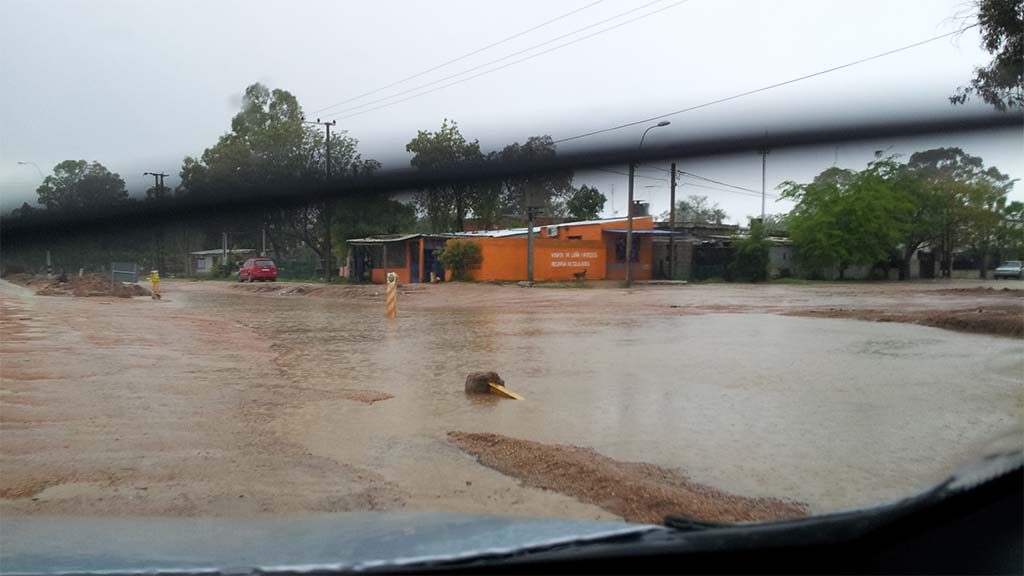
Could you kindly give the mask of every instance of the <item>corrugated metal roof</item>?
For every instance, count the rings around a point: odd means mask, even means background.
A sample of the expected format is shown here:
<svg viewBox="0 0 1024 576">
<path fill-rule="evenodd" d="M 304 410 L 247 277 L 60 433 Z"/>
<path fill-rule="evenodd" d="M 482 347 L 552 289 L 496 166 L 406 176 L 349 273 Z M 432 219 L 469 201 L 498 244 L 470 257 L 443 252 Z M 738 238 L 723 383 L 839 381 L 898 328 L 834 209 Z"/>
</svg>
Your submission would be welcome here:
<svg viewBox="0 0 1024 576">
<path fill-rule="evenodd" d="M 662 235 L 671 236 L 673 232 L 664 230 L 642 229 L 639 230 L 635 229 L 631 232 L 635 235 Z M 625 229 L 604 229 L 603 232 L 608 233 L 618 233 L 625 234 L 629 231 Z"/>
<path fill-rule="evenodd" d="M 347 241 L 350 244 L 360 245 L 367 244 L 380 244 L 385 243 L 400 242 L 421 237 L 422 234 L 417 233 L 415 234 L 404 234 L 384 235 L 374 236 L 358 239 L 351 239 Z"/>
<path fill-rule="evenodd" d="M 218 255 L 223 254 L 224 250 L 222 249 L 210 249 L 212 250 L 194 251 L 189 253 L 192 255 L 202 256 L 207 255 Z M 236 248 L 234 249 L 229 249 L 228 252 L 230 254 L 234 253 L 251 252 L 256 252 L 256 249 L 242 249 Z"/>
</svg>

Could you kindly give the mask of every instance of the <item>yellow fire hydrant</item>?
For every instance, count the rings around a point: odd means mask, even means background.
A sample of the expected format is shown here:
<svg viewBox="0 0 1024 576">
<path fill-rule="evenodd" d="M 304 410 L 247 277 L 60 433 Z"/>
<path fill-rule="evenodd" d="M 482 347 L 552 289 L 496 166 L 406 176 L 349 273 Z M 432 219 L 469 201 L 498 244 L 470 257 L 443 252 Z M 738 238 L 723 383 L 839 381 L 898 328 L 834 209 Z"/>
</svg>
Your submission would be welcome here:
<svg viewBox="0 0 1024 576">
<path fill-rule="evenodd" d="M 159 274 L 157 270 L 152 270 L 148 278 L 148 279 L 151 284 L 151 298 L 157 300 L 161 299 L 160 290 L 160 279 Z"/>
</svg>

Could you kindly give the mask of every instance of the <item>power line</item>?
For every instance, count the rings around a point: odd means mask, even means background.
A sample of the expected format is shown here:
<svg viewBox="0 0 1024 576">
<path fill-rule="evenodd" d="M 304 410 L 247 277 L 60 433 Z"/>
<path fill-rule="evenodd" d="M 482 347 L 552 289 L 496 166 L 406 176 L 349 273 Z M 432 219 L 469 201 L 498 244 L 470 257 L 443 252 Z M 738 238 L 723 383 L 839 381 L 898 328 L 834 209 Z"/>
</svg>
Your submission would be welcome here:
<svg viewBox="0 0 1024 576">
<path fill-rule="evenodd" d="M 736 185 L 731 184 L 717 180 L 698 175 L 694 173 L 681 170 L 676 170 L 677 174 L 683 176 L 687 176 L 749 193 L 761 197 L 760 191 Z M 668 173 L 672 172 L 668 169 L 662 168 L 657 166 L 650 165 L 644 167 Z M 700 187 L 716 190 L 720 189 L 704 185 Z M 767 194 L 768 197 L 777 198 L 779 197 L 773 194 Z M 698 186 L 697 184 L 689 183 L 685 185 Z M 734 191 L 732 190 L 721 190 L 724 191 Z"/>
<path fill-rule="evenodd" d="M 337 115 L 382 102 L 449 80 L 528 52 L 535 49 L 595 27 L 658 3 L 663 0 L 653 0 L 645 4 L 615 15 L 600 21 L 569 32 L 560 36 L 547 40 L 501 57 L 435 80 L 386 96 L 368 102 L 332 112 L 332 114 Z"/>
<path fill-rule="evenodd" d="M 679 175 L 687 176 L 720 185 L 741 190 L 755 194 L 759 196 L 761 195 L 761 191 L 756 190 L 740 186 L 734 185 L 713 179 L 698 175 L 686 171 L 678 170 Z"/>
<path fill-rule="evenodd" d="M 597 130 L 557 140 L 553 143 L 561 143 L 642 124 L 740 98 L 805 80 L 894 54 L 927 44 L 965 31 L 979 25 L 976 23 L 945 34 L 940 35 L 911 44 L 820 71 L 755 89 L 659 115 L 631 122 L 608 128 Z"/>
<path fill-rule="evenodd" d="M 559 16 L 507 37 L 427 69 L 378 88 L 322 108 L 307 113 L 311 115 L 354 101 L 369 95 L 374 94 L 410 80 L 414 79 L 502 44 L 572 15 L 590 8 L 605 0 L 597 0 L 590 4 L 563 14 Z"/>
<path fill-rule="evenodd" d="M 332 116 L 336 118 L 342 120 L 360 115 L 426 95 L 451 86 L 518 64 L 604 33 L 653 15 L 685 3 L 690 0 L 680 0 L 672 4 L 590 34 L 553 47 L 537 53 L 508 63 L 425 91 L 385 104 L 343 116 Z M 654 2 L 644 5 L 648 6 Z"/>
<path fill-rule="evenodd" d="M 678 174 L 692 176 L 730 187 L 728 188 L 721 188 L 688 182 L 679 184 L 689 186 L 730 193 L 751 197 L 761 198 L 761 193 L 754 190 L 732 185 L 701 177 L 682 171 L 677 171 Z M 639 174 L 635 174 L 634 178 L 643 178 L 668 183 L 670 179 Z M 595 169 L 598 171 L 628 177 L 627 173 L 606 169 Z M 770 198 L 777 199 L 778 195 L 768 194 Z M 671 172 L 666 169 L 663 169 L 651 166 L 651 168 Z"/>
</svg>

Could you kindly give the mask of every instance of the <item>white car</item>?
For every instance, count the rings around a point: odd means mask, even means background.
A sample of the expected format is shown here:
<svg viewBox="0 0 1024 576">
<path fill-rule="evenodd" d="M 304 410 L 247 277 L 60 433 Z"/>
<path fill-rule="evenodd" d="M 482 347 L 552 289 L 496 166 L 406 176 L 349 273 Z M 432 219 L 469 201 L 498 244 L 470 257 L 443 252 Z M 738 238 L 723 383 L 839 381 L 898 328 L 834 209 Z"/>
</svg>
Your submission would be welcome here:
<svg viewBox="0 0 1024 576">
<path fill-rule="evenodd" d="M 1011 278 L 1024 279 L 1024 264 L 1022 261 L 1014 260 L 1005 262 L 997 268 L 995 270 L 993 274 L 994 278 Z"/>
</svg>

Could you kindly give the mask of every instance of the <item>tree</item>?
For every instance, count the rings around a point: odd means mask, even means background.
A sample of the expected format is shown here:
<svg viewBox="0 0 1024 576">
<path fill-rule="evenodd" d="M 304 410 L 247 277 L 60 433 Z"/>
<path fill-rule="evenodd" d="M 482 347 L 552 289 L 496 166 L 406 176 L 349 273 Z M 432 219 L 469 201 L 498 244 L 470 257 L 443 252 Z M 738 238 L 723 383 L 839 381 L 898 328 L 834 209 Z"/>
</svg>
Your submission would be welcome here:
<svg viewBox="0 0 1024 576">
<path fill-rule="evenodd" d="M 980 266 L 984 266 L 1000 219 L 998 214 L 1005 205 L 1005 198 L 1014 181 L 994 167 L 985 168 L 982 158 L 971 155 L 956 147 L 932 149 L 912 154 L 899 181 L 899 189 L 915 206 L 906 217 L 908 231 L 915 231 L 927 241 L 937 241 L 943 255 L 942 268 L 944 276 L 951 276 L 953 250 L 964 245 L 970 246 L 978 252 Z M 913 244 L 912 240 L 905 243 L 904 248 L 908 249 Z"/>
<path fill-rule="evenodd" d="M 508 178 L 503 182 L 503 203 L 508 211 L 515 214 L 526 215 L 528 207 L 538 208 L 549 215 L 554 215 L 566 207 L 561 206 L 566 200 L 572 189 L 573 171 L 569 170 L 544 171 L 538 170 L 525 175 Z M 540 163 L 553 159 L 557 153 L 553 139 L 548 135 L 529 137 L 524 144 L 514 143 L 505 147 L 498 156 L 502 162 L 514 165 Z"/>
<path fill-rule="evenodd" d="M 874 160 L 865 170 L 858 172 L 833 167 L 822 172 L 810 184 L 782 183 L 783 197 L 797 203 L 789 217 L 790 235 L 798 249 L 801 262 L 811 269 L 838 266 L 840 280 L 844 277 L 844 270 L 851 265 L 872 265 L 888 257 L 906 231 L 898 215 L 907 210 L 906 199 L 893 191 L 891 176 L 900 166 L 891 157 Z"/>
<path fill-rule="evenodd" d="M 766 214 L 763 220 L 764 228 L 767 234 L 776 233 L 787 232 L 789 225 L 788 213 L 778 213 L 776 214 Z"/>
<path fill-rule="evenodd" d="M 358 198 L 352 198 L 340 203 L 336 206 L 333 222 L 332 236 L 340 253 L 346 251 L 346 240 L 378 234 L 392 234 L 412 231 L 416 225 L 416 210 L 413 205 L 407 204 L 378 195 L 372 195 Z"/>
<path fill-rule="evenodd" d="M 52 175 L 46 177 L 43 182 L 37 189 L 40 204 L 44 205 L 48 210 L 64 210 L 91 209 L 111 206 L 127 201 L 128 196 L 123 179 L 117 173 L 112 173 L 99 162 L 88 163 L 84 160 L 65 160 L 54 167 Z"/>
<path fill-rule="evenodd" d="M 730 268 L 731 279 L 752 282 L 765 281 L 768 276 L 770 242 L 767 237 L 767 227 L 758 219 L 752 219 L 747 236 L 739 236 L 734 238 L 732 244 L 734 250 L 732 264 Z"/>
<path fill-rule="evenodd" d="M 419 170 L 437 172 L 448 169 L 478 165 L 483 159 L 478 142 L 466 140 L 460 132 L 456 122 L 445 119 L 437 132 L 420 131 L 406 146 L 406 150 L 414 155 L 410 164 Z M 474 193 L 478 190 L 469 182 L 451 182 L 431 186 L 418 191 L 415 196 L 415 204 L 426 216 L 434 232 L 464 230 L 465 219 L 474 204 Z"/>
<path fill-rule="evenodd" d="M 598 189 L 584 185 L 577 189 L 574 189 L 572 193 L 566 201 L 566 209 L 570 218 L 574 220 L 590 220 L 598 218 L 606 203 L 606 198 Z"/>
<path fill-rule="evenodd" d="M 686 199 L 680 200 L 676 205 L 676 222 L 690 225 L 713 224 L 720 224 L 728 218 L 728 214 L 715 203 L 710 205 L 706 196 L 691 195 Z M 661 216 L 663 220 L 669 220 L 670 212 L 665 212 Z"/>
<path fill-rule="evenodd" d="M 228 194 L 241 190 L 284 189 L 300 184 L 326 183 L 327 167 L 325 135 L 319 130 L 303 123 L 302 109 L 294 95 L 285 90 L 268 88 L 257 82 L 246 89 L 241 111 L 232 118 L 231 131 L 221 136 L 216 144 L 205 150 L 200 158 L 187 157 L 183 160 L 177 196 Z M 331 215 L 325 214 L 322 202 L 297 207 L 268 208 L 263 214 L 263 225 L 273 246 L 280 245 L 279 240 L 298 240 L 312 250 L 325 264 L 328 251 L 326 235 Z M 358 151 L 358 141 L 339 130 L 331 135 L 331 174 L 335 177 L 372 173 L 380 167 L 375 160 L 363 160 Z M 210 236 L 218 236 L 222 229 L 233 229 L 233 238 L 257 241 L 260 229 L 247 222 L 239 228 L 228 219 L 210 220 Z"/>
<path fill-rule="evenodd" d="M 961 87 L 956 95 L 949 97 L 953 104 L 963 104 L 975 94 L 1002 112 L 1010 108 L 1024 106 L 1024 3 L 1020 0 L 975 0 L 978 22 L 982 37 L 982 45 L 993 57 L 988 66 L 975 68 L 975 76 L 970 85 Z"/>
<path fill-rule="evenodd" d="M 439 255 L 439 259 L 444 266 L 451 271 L 451 279 L 455 281 L 467 279 L 469 271 L 479 268 L 482 263 L 482 253 L 478 243 L 464 240 L 449 240 Z"/>
</svg>

